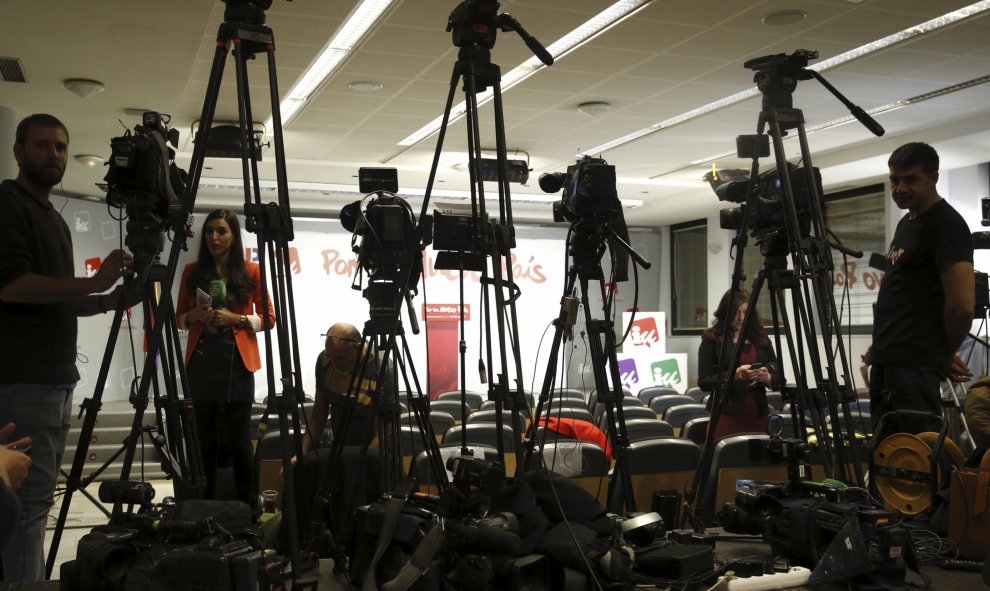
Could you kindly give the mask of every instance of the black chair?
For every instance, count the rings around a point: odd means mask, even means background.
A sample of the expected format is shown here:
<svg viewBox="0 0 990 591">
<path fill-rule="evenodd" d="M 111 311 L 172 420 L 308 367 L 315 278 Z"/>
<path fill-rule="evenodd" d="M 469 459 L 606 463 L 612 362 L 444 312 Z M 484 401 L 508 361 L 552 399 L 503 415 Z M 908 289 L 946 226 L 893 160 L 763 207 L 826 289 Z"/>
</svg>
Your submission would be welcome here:
<svg viewBox="0 0 990 591">
<path fill-rule="evenodd" d="M 674 429 L 679 431 L 688 420 L 701 417 L 706 417 L 710 416 L 710 412 L 703 404 L 682 404 L 668 408 L 663 415 L 663 420 L 671 424 Z"/>
<path fill-rule="evenodd" d="M 446 412 L 431 409 L 428 416 L 434 435 L 441 436 L 451 427 L 455 424 L 455 420 L 453 416 Z M 404 426 L 412 426 L 418 428 L 414 413 L 403 413 L 400 417 L 400 424 Z"/>
<path fill-rule="evenodd" d="M 715 444 L 703 495 L 701 499 L 701 518 L 706 525 L 712 525 L 716 511 L 726 502 L 732 502 L 735 497 L 736 483 L 739 478 L 759 480 L 770 480 L 787 481 L 786 464 L 773 465 L 769 463 L 763 455 L 751 453 L 754 447 L 765 447 L 769 437 L 766 433 L 749 433 L 732 435 L 722 438 Z M 697 449 L 693 443 L 684 440 L 688 443 Z"/>
<path fill-rule="evenodd" d="M 623 407 L 623 415 L 627 423 L 630 421 L 637 419 L 657 419 L 657 414 L 647 407 Z M 607 425 L 607 413 L 602 413 L 598 420 L 598 425 L 600 429 L 604 430 Z"/>
<path fill-rule="evenodd" d="M 698 446 L 687 440 L 673 437 L 663 437 L 632 442 L 627 449 L 627 463 L 637 511 L 648 511 L 651 506 L 654 493 L 661 490 L 681 491 L 692 482 L 695 470 L 700 459 L 701 451 Z M 619 479 L 614 492 L 623 499 L 623 481 Z M 672 529 L 680 527 L 679 523 L 674 523 L 668 526 Z"/>
<path fill-rule="evenodd" d="M 595 424 L 594 418 L 588 410 L 576 407 L 554 407 L 544 410 L 540 417 L 545 417 L 566 418 L 582 420 L 590 423 Z"/>
<path fill-rule="evenodd" d="M 696 402 L 701 402 L 704 397 L 707 393 L 702 390 L 698 386 L 689 387 L 685 392 L 685 395 L 690 396 Z"/>
<path fill-rule="evenodd" d="M 680 436 L 689 440 L 698 445 L 703 445 L 707 437 L 708 428 L 710 420 L 709 416 L 692 418 L 686 422 L 682 428 Z"/>
<path fill-rule="evenodd" d="M 669 423 L 655 418 L 651 419 L 647 418 L 640 419 L 628 420 L 626 423 L 626 432 L 630 442 L 634 442 L 661 437 L 669 437 L 674 435 L 673 427 Z"/>
<path fill-rule="evenodd" d="M 457 421 L 463 421 L 473 410 L 466 404 L 462 405 L 459 400 L 454 400 L 450 399 L 442 400 L 437 399 L 430 402 L 430 412 L 444 412 L 449 414 Z"/>
<path fill-rule="evenodd" d="M 645 405 L 649 405 L 649 404 L 653 397 L 674 394 L 680 394 L 677 390 L 673 388 L 664 386 L 649 386 L 640 390 L 637 396 Z"/>
<path fill-rule="evenodd" d="M 423 439 L 422 433 L 417 425 L 401 424 L 399 431 L 399 444 L 401 456 L 409 458 L 415 456 L 426 449 Z"/>
<path fill-rule="evenodd" d="M 766 395 L 767 402 L 770 407 L 772 411 L 780 411 L 783 405 L 782 395 L 780 392 L 768 391 L 767 390 Z"/>
<path fill-rule="evenodd" d="M 489 423 L 494 424 L 496 421 L 496 408 L 474 411 L 468 417 L 467 424 L 480 423 Z M 510 424 L 511 417 L 508 411 L 503 411 L 502 416 L 503 423 L 508 427 Z M 525 422 L 528 417 L 523 411 L 518 411 L 523 426 L 525 426 Z"/>
<path fill-rule="evenodd" d="M 622 401 L 623 409 L 634 408 L 645 408 L 643 402 L 634 396 L 625 396 Z M 592 412 L 596 420 L 600 418 L 605 412 L 606 405 L 602 404 L 596 404 L 595 408 Z"/>
<path fill-rule="evenodd" d="M 506 453 L 514 451 L 513 445 L 517 443 L 512 431 L 511 426 L 506 424 L 500 432 L 494 423 L 475 423 L 458 425 L 447 430 L 441 442 L 441 447 L 461 446 L 461 436 L 462 430 L 466 435 L 468 445 L 484 445 L 496 448 L 500 436 Z"/>
<path fill-rule="evenodd" d="M 683 404 L 692 404 L 696 402 L 689 396 L 677 394 L 659 397 L 655 397 L 650 403 L 650 407 L 657 415 L 662 417 L 665 411 L 671 407 Z"/>
<path fill-rule="evenodd" d="M 464 398 L 467 405 L 473 410 L 479 409 L 482 404 L 486 401 L 486 395 L 472 391 L 468 391 L 464 393 Z M 435 400 L 450 400 L 461 401 L 461 393 L 458 389 L 457 391 L 448 391 L 439 393 Z"/>
</svg>

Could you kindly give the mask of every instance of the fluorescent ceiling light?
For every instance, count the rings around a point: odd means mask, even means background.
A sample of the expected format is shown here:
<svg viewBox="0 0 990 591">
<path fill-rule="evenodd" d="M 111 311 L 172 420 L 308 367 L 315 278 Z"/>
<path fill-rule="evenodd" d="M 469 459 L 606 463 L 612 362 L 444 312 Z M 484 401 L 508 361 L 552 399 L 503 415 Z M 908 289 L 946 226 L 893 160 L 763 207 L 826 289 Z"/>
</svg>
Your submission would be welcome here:
<svg viewBox="0 0 990 591">
<path fill-rule="evenodd" d="M 873 53 L 922 34 L 931 32 L 990 10 L 990 0 L 983 0 L 972 4 L 843 53 L 810 66 L 808 69 L 821 72 L 860 57 Z M 650 134 L 672 127 L 714 111 L 740 102 L 761 94 L 755 87 L 746 91 L 740 92 L 666 120 L 659 122 L 616 139 L 583 151 L 578 155 L 597 155 Z"/>
<path fill-rule="evenodd" d="M 287 187 L 290 193 L 327 195 L 334 194 L 351 197 L 359 197 L 366 195 L 358 190 L 356 185 L 289 181 Z M 200 179 L 199 189 L 223 190 L 243 192 L 244 182 L 239 178 L 204 177 Z M 549 205 L 559 200 L 559 196 L 539 193 L 517 193 L 511 194 L 512 204 L 540 204 Z M 436 200 L 470 201 L 471 192 L 466 190 L 434 190 L 431 199 Z M 400 189 L 399 196 L 411 200 L 422 200 L 426 190 L 419 188 Z M 258 180 L 261 192 L 276 192 L 278 188 L 277 182 L 273 180 Z M 632 199 L 619 199 L 625 209 L 633 209 L 643 206 L 642 200 Z M 485 192 L 485 202 L 498 202 L 497 192 Z"/>
<path fill-rule="evenodd" d="M 279 107 L 283 127 L 289 123 L 310 98 L 338 68 L 392 3 L 392 0 L 363 0 L 350 14 L 326 45 L 320 54 L 296 82 L 282 100 Z M 273 119 L 271 115 L 265 122 L 265 129 L 272 129 Z"/>
<path fill-rule="evenodd" d="M 646 6 L 652 0 L 620 0 L 553 43 L 546 48 L 556 61 L 581 46 Z M 503 93 L 545 67 L 537 57 L 533 56 L 512 70 L 503 75 L 501 79 L 501 89 Z M 439 130 L 444 119 L 441 115 L 398 143 L 402 146 L 410 146 L 418 143 Z M 467 109 L 466 102 L 463 101 L 452 107 L 448 123 L 452 123 L 464 115 Z M 477 95 L 477 102 L 480 107 L 493 98 L 493 89 L 489 89 Z"/>
</svg>

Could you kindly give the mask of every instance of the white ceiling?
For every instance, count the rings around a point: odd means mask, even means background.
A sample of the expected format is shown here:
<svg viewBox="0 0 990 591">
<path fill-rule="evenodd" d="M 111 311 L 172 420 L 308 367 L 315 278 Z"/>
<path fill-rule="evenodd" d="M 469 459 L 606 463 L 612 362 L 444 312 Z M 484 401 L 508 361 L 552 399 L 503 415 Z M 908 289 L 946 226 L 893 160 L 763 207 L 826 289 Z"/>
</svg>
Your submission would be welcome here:
<svg viewBox="0 0 990 591">
<path fill-rule="evenodd" d="M 825 59 L 972 3 L 962 0 L 653 0 L 645 9 L 503 94 L 504 114 L 509 155 L 527 153 L 532 170 L 529 186 L 512 185 L 517 219 L 548 219 L 550 206 L 522 204 L 524 194 L 541 194 L 535 180 L 542 172 L 563 171 L 583 150 L 752 87 L 752 72 L 741 66 L 749 58 L 803 48 L 818 50 Z M 21 115 L 50 111 L 70 127 L 72 154 L 108 155 L 110 139 L 140 121 L 124 109 L 146 108 L 168 113 L 182 134 L 177 161 L 187 167 L 192 151 L 189 131 L 202 110 L 218 29 L 226 5 L 216 0 L 99 0 L 93 3 L 58 0 L 8 0 L 0 24 L 0 56 L 20 58 L 27 84 L 0 82 L 0 103 Z M 334 210 L 355 196 L 321 194 L 305 183 L 352 185 L 359 166 L 397 166 L 403 191 L 425 187 L 437 136 L 405 149 L 398 142 L 442 113 L 457 52 L 444 28 L 455 0 L 396 0 L 384 19 L 283 132 L 294 213 Z M 643 206 L 625 212 L 629 225 L 652 226 L 702 218 L 721 206 L 701 177 L 713 165 L 689 163 L 734 149 L 734 136 L 755 131 L 761 99 L 756 97 L 603 153 L 618 169 L 620 197 L 642 200 Z M 918 139 L 933 142 L 943 155 L 943 169 L 990 160 L 990 84 L 984 84 L 879 115 L 887 134 L 879 140 L 856 122 L 809 135 L 815 164 L 821 166 L 826 189 L 842 189 L 885 176 L 884 157 L 899 144 Z M 990 17 L 978 16 L 824 72 L 825 77 L 856 104 L 869 109 L 990 74 Z M 358 2 L 354 0 L 276 0 L 267 13 L 275 38 L 279 90 L 287 91 Z M 508 0 L 500 4 L 547 46 L 606 7 L 605 0 Z M 438 172 L 437 190 L 466 190 L 464 123 L 451 123 Z M 804 110 L 809 127 L 847 115 L 845 108 L 815 81 L 804 81 L 794 94 L 794 105 Z M 263 56 L 248 66 L 254 119 L 262 122 L 270 113 L 266 61 Z M 95 195 L 104 171 L 71 162 L 63 184 L 67 195 Z M 516 34 L 502 32 L 491 57 L 506 73 L 532 55 Z M 236 119 L 233 60 L 228 60 L 216 121 Z M 242 192 L 203 188 L 198 193 L 197 207 L 233 206 L 243 199 Z M 83 100 L 62 87 L 68 77 L 103 81 L 107 90 Z M 808 18 L 788 26 L 768 26 L 760 20 L 768 13 L 788 9 L 804 10 Z M 238 178 L 239 161 L 210 159 L 203 178 Z M 494 146 L 491 102 L 481 108 L 482 146 Z M 609 113 L 593 118 L 576 109 L 584 101 L 611 102 Z M 351 91 L 349 82 L 377 80 L 385 87 L 374 94 Z M 261 178 L 274 180 L 273 151 L 265 150 Z M 748 163 L 733 158 L 717 161 L 720 167 L 745 167 Z M 797 156 L 797 145 L 788 141 L 789 156 Z"/>
</svg>

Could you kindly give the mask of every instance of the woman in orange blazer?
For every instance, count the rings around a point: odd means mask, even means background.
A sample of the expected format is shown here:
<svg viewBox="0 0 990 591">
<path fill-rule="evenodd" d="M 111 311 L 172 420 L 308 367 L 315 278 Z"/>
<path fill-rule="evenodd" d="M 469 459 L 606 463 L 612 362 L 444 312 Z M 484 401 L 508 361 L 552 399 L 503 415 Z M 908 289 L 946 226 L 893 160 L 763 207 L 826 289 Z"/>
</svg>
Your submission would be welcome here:
<svg viewBox="0 0 990 591">
<path fill-rule="evenodd" d="M 207 486 L 204 498 L 215 498 L 217 457 L 221 440 L 230 452 L 238 498 L 255 507 L 257 497 L 250 434 L 251 411 L 254 400 L 254 374 L 261 366 L 256 332 L 271 329 L 275 321 L 272 303 L 268 298 L 268 324 L 263 327 L 263 295 L 259 265 L 245 261 L 238 217 L 228 209 L 218 209 L 208 214 L 202 230 L 198 259 L 185 267 L 181 279 L 176 310 L 178 326 L 189 331 L 185 360 Z"/>
</svg>

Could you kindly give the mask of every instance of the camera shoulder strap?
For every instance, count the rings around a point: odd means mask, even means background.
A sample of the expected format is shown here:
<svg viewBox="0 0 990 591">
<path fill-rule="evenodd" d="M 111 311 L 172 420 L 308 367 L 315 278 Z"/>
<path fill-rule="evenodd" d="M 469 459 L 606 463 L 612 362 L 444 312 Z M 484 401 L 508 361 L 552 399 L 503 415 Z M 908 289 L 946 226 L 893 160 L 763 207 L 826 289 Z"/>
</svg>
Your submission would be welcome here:
<svg viewBox="0 0 990 591">
<path fill-rule="evenodd" d="M 397 523 L 407 500 L 415 488 L 416 484 L 414 479 L 406 479 L 393 493 L 387 504 L 380 528 L 375 552 L 368 566 L 362 585 L 362 591 L 377 591 L 376 570 L 377 565 L 392 541 Z"/>
<path fill-rule="evenodd" d="M 442 525 L 438 522 L 430 530 L 424 538 L 406 564 L 402 566 L 398 574 L 393 579 L 382 586 L 382 591 L 405 591 L 411 587 L 429 567 L 431 563 L 443 544 L 444 538 Z"/>
</svg>

